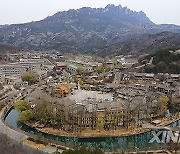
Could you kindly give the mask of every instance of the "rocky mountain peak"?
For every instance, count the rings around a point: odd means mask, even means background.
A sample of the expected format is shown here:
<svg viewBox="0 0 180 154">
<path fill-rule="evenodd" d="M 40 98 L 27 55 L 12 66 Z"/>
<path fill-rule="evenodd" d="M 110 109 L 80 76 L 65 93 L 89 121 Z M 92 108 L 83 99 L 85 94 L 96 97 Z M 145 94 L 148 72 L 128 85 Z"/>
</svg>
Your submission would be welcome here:
<svg viewBox="0 0 180 154">
<path fill-rule="evenodd" d="M 139 12 L 133 11 L 131 10 L 126 7 L 122 7 L 121 5 L 117 6 L 113 5 L 108 5 L 104 8 L 96 8 L 84 7 L 76 10 L 72 9 L 68 11 L 59 12 L 52 16 L 50 16 L 44 20 L 55 20 L 55 18 L 58 22 L 60 20 L 62 21 L 70 19 L 82 19 L 87 18 L 91 19 L 91 17 L 98 19 L 99 19 L 116 20 L 117 22 L 121 21 L 123 25 L 123 23 L 124 21 L 132 23 L 146 24 L 153 24 L 145 14 L 143 11 Z"/>
</svg>

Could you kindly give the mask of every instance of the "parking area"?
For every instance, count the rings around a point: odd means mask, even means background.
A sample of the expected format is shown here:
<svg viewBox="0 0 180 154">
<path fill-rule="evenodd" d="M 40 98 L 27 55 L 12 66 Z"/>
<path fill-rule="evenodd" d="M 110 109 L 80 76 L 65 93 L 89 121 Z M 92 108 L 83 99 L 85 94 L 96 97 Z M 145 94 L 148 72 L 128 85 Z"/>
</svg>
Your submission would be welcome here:
<svg viewBox="0 0 180 154">
<path fill-rule="evenodd" d="M 76 90 L 78 91 L 74 91 L 73 95 L 71 95 L 70 94 L 69 99 L 77 102 L 81 102 L 86 100 L 90 100 L 103 101 L 113 101 L 113 98 L 112 100 L 113 93 L 105 93 L 94 91 L 80 90 Z"/>
</svg>

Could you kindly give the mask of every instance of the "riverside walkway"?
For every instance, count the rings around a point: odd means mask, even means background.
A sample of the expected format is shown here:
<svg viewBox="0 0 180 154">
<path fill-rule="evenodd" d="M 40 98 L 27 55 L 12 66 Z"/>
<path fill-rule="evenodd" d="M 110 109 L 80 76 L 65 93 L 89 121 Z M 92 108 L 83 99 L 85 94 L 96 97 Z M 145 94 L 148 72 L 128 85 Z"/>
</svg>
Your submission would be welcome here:
<svg viewBox="0 0 180 154">
<path fill-rule="evenodd" d="M 28 145 L 24 145 L 24 140 L 25 142 L 28 138 L 32 136 L 27 134 L 29 133 L 26 133 L 18 129 L 14 128 L 13 128 L 5 123 L 4 119 L 7 113 L 14 103 L 11 103 L 22 99 L 25 96 L 21 97 L 23 96 L 15 98 L 12 100 L 12 96 L 11 99 L 9 99 L 8 99 L 4 101 L 8 104 L 5 107 L 0 110 L 0 133 L 5 135 L 10 139 L 11 139 L 25 147 L 25 150 L 28 150 L 29 152 L 34 154 L 34 151 L 39 154 L 51 154 L 57 151 L 57 148 L 53 147 L 55 146 L 48 145 L 41 149 L 39 149 L 32 147 Z M 71 148 L 62 145 L 58 145 L 60 148 L 65 149 L 69 149 Z M 61 152 L 64 150 L 58 149 L 59 152 Z M 9 100 L 10 100 L 12 101 L 10 102 Z"/>
<path fill-rule="evenodd" d="M 4 117 L 4 113 L 6 109 L 6 107 L 4 107 L 0 112 L 0 133 L 1 133 L 8 136 L 10 138 L 16 141 L 21 143 L 28 138 L 28 136 L 24 134 L 14 130 L 15 129 L 12 129 L 4 123 L 3 119 Z"/>
<path fill-rule="evenodd" d="M 161 126 L 156 126 L 149 124 L 143 124 L 142 127 L 145 128 L 153 130 L 164 130 L 176 132 L 176 131 L 180 131 L 180 126 L 175 127 Z M 180 119 L 179 118 L 179 120 L 180 120 Z"/>
<path fill-rule="evenodd" d="M 7 98 L 6 98 L 3 100 L 1 100 L 1 104 L 6 104 L 6 106 L 1 109 L 0 112 L 0 133 L 4 134 L 5 135 L 11 139 L 12 139 L 18 142 L 22 143 L 22 141 L 27 139 L 28 137 L 28 136 L 15 130 L 10 128 L 9 126 L 5 124 L 4 119 L 6 113 L 11 106 L 12 108 L 13 102 L 14 102 L 19 100 L 23 98 L 21 97 L 19 97 L 20 91 L 17 91 L 12 88 L 11 87 L 12 91 L 11 91 L 7 94 Z M 8 88 L 3 88 L 6 89 Z"/>
</svg>

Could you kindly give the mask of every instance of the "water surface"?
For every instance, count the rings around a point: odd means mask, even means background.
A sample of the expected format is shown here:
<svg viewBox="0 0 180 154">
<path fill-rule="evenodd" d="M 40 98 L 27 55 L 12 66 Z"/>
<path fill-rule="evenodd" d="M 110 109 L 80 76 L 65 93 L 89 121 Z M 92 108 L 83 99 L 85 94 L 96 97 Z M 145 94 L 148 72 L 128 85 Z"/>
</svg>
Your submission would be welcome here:
<svg viewBox="0 0 180 154">
<path fill-rule="evenodd" d="M 112 149 L 120 149 L 129 147 L 143 149 L 141 148 L 154 147 L 159 147 L 163 146 L 163 144 L 159 144 L 155 142 L 150 144 L 149 141 L 152 139 L 153 135 L 151 131 L 144 133 L 135 135 L 127 136 L 113 137 L 85 138 L 69 137 L 53 135 L 54 134 L 49 134 L 41 132 L 35 129 L 25 125 L 18 122 L 17 121 L 19 114 L 19 112 L 14 109 L 12 109 L 6 117 L 5 120 L 6 123 L 15 128 L 19 128 L 26 132 L 28 132 L 37 135 L 41 135 L 46 138 L 51 139 L 58 141 L 60 141 L 66 143 L 70 143 L 76 146 L 83 146 L 94 147 Z M 167 126 L 175 127 L 176 126 L 180 126 L 180 120 L 177 121 Z"/>
</svg>

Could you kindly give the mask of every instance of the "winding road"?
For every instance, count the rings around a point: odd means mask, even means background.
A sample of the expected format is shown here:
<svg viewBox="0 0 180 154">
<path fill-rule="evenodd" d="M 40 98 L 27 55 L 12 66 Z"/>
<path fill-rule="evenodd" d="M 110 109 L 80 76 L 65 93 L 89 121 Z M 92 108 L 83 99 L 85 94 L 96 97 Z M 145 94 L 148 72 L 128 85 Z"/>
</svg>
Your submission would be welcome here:
<svg viewBox="0 0 180 154">
<path fill-rule="evenodd" d="M 1 133 L 8 136 L 10 138 L 16 141 L 21 143 L 28 138 L 28 136 L 24 134 L 14 130 L 15 129 L 12 129 L 4 123 L 3 118 L 4 118 L 4 114 L 6 107 L 4 107 L 0 112 L 0 133 Z"/>
</svg>

